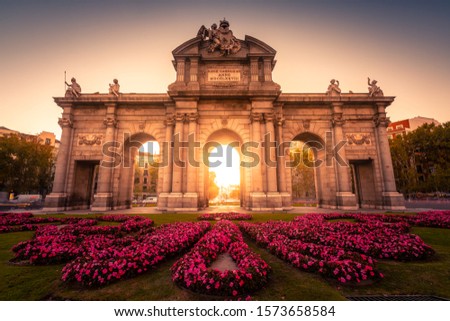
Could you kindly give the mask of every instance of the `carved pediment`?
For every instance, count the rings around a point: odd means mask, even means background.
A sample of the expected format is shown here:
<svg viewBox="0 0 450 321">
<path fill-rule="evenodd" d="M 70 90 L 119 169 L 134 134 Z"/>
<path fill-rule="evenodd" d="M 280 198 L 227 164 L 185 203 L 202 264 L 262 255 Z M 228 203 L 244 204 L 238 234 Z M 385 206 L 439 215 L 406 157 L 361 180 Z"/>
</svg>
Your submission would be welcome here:
<svg viewBox="0 0 450 321">
<path fill-rule="evenodd" d="M 253 37 L 246 35 L 244 40 L 238 39 L 240 46 L 240 50 L 234 54 L 226 55 L 221 55 L 220 51 L 209 52 L 210 45 L 208 40 L 204 40 L 200 37 L 193 38 L 180 45 L 172 51 L 172 53 L 175 59 L 183 57 L 196 57 L 201 56 L 202 59 L 207 59 L 218 58 L 226 60 L 231 58 L 233 59 L 237 59 L 241 58 L 246 59 L 250 56 L 275 57 L 277 51 L 262 41 Z"/>
</svg>

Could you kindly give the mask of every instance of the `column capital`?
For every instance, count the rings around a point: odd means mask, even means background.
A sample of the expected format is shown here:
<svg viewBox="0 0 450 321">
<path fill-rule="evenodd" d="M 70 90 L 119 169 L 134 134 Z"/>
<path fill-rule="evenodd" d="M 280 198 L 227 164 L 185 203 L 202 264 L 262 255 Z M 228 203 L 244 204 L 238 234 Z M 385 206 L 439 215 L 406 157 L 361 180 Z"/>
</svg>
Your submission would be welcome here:
<svg viewBox="0 0 450 321">
<path fill-rule="evenodd" d="M 103 121 L 103 122 L 106 127 L 115 128 L 117 127 L 118 123 L 118 121 L 113 117 L 105 117 Z"/>
<path fill-rule="evenodd" d="M 175 124 L 175 116 L 172 114 L 168 114 L 170 115 L 167 115 L 165 120 L 164 122 L 165 126 L 169 127 L 173 127 Z"/>
<path fill-rule="evenodd" d="M 189 122 L 197 123 L 199 118 L 199 113 L 197 112 L 193 112 L 195 113 L 191 113 L 187 114 L 187 117 L 186 117 Z"/>
<path fill-rule="evenodd" d="M 390 121 L 388 117 L 386 117 L 386 113 L 379 113 L 373 116 L 373 120 L 375 125 L 375 127 L 388 127 Z"/>
<path fill-rule="evenodd" d="M 284 124 L 285 123 L 285 119 L 282 114 L 277 114 L 276 116 L 276 120 L 275 122 L 278 127 L 282 127 Z"/>
<path fill-rule="evenodd" d="M 263 115 L 262 113 L 258 113 L 252 112 L 250 115 L 250 119 L 253 124 L 253 122 L 257 122 L 261 123 L 263 120 Z"/>
<path fill-rule="evenodd" d="M 346 122 L 344 118 L 343 120 L 343 113 L 341 112 L 336 112 L 332 114 L 331 118 L 331 122 L 333 127 L 342 127 L 345 123 Z"/>
<path fill-rule="evenodd" d="M 64 118 L 59 118 L 58 123 L 59 124 L 61 128 L 72 128 L 73 126 L 73 122 L 71 118 L 72 117 L 62 117 Z"/>
<path fill-rule="evenodd" d="M 175 122 L 186 122 L 186 114 L 182 113 L 176 113 L 175 116 Z"/>
<path fill-rule="evenodd" d="M 264 120 L 267 122 L 274 122 L 274 121 L 276 118 L 274 113 L 272 112 L 268 113 L 265 113 L 264 116 Z"/>
</svg>

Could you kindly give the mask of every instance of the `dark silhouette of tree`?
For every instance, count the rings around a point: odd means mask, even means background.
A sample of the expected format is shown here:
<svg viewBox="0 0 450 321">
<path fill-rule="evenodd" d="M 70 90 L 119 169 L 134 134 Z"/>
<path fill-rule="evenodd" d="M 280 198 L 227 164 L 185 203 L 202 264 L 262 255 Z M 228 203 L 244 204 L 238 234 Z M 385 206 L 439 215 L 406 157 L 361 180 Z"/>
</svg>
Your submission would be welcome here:
<svg viewBox="0 0 450 321">
<path fill-rule="evenodd" d="M 400 192 L 408 195 L 416 192 L 429 193 L 450 193 L 450 122 L 448 122 L 437 126 L 433 124 L 425 124 L 413 131 L 403 135 L 399 135 L 390 141 L 390 146 L 397 188 Z"/>
<path fill-rule="evenodd" d="M 54 147 L 40 144 L 37 138 L 30 138 L 30 136 L 9 135 L 9 136 L 0 137 L 0 189 L 9 192 L 14 191 L 15 194 L 32 193 L 46 194 L 50 191 L 53 180 L 54 151 Z"/>
</svg>

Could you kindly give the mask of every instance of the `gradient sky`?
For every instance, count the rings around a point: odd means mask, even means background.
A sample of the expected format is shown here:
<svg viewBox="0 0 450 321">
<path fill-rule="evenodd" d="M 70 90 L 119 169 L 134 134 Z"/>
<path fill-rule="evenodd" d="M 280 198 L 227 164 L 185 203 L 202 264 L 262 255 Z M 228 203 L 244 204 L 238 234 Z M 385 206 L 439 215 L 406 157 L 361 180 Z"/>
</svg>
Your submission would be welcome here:
<svg viewBox="0 0 450 321">
<path fill-rule="evenodd" d="M 59 138 L 61 131 L 57 123 L 61 110 L 53 101 L 52 97 L 64 95 L 64 70 L 68 78 L 76 77 L 84 92 L 106 92 L 113 78 L 118 78 L 123 93 L 165 93 L 168 85 L 175 80 L 171 51 L 183 42 L 195 37 L 200 25 L 208 26 L 226 17 L 235 36 L 240 39 L 250 35 L 265 42 L 277 50 L 277 63 L 273 77 L 285 93 L 324 93 L 332 77 L 340 81 L 342 91 L 367 92 L 367 76 L 376 79 L 386 95 L 398 97 L 387 110 L 392 121 L 417 116 L 431 117 L 443 122 L 450 120 L 450 1 L 413 1 L 299 0 L 258 1 L 242 0 L 176 1 L 112 0 L 106 1 L 68 0 L 0 0 L 0 125 L 31 134 L 44 130 L 54 132 Z"/>
</svg>

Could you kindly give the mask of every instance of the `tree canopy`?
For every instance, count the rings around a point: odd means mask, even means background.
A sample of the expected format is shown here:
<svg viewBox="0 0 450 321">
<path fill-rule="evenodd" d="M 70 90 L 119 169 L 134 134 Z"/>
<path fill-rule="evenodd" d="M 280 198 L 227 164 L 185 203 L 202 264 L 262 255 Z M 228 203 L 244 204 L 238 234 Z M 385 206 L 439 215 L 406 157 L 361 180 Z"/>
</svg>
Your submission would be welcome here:
<svg viewBox="0 0 450 321">
<path fill-rule="evenodd" d="M 415 130 L 404 135 L 399 135 L 390 141 L 390 146 L 394 171 L 396 179 L 397 189 L 404 194 L 410 194 L 419 192 L 426 193 L 450 193 L 450 122 L 448 122 L 437 126 L 433 124 L 424 124 Z"/>
<path fill-rule="evenodd" d="M 45 194 L 49 192 L 53 181 L 54 147 L 40 144 L 37 139 L 32 139 L 16 135 L 4 136 L 0 138 L 0 190 L 10 192 L 12 191 L 17 194 L 28 193 L 34 193 Z"/>
</svg>

